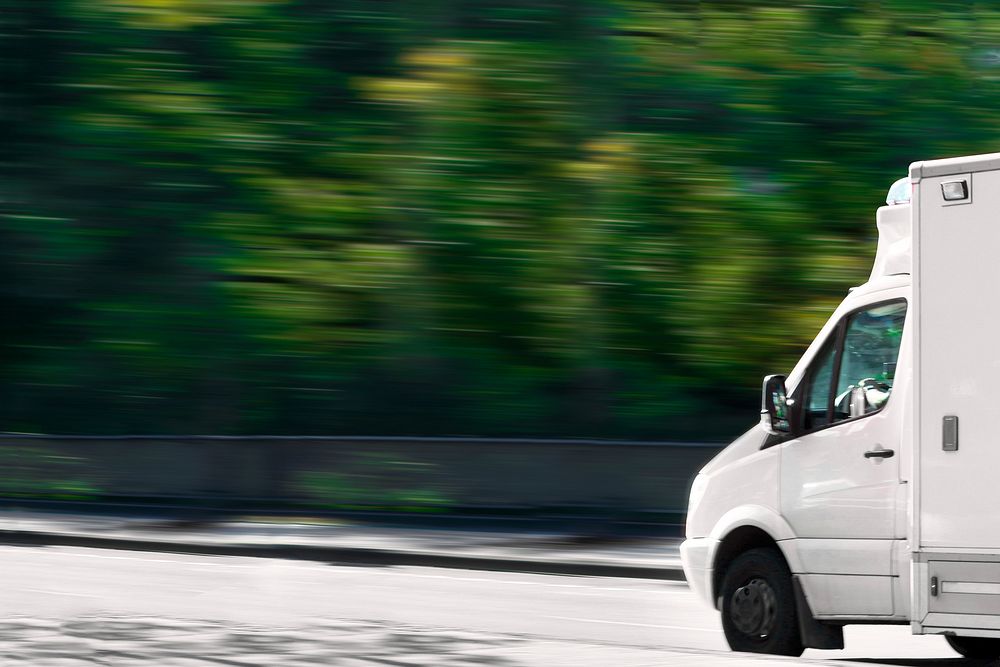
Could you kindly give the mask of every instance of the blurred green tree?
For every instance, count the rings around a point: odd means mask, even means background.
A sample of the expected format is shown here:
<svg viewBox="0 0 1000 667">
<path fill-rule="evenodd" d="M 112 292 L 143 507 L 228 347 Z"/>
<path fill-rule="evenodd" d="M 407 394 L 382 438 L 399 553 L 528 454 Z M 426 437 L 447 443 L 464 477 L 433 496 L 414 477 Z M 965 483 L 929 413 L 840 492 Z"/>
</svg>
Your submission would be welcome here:
<svg viewBox="0 0 1000 667">
<path fill-rule="evenodd" d="M 0 425 L 9 431 L 89 432 L 509 435 L 722 439 L 753 419 L 760 375 L 789 368 L 849 285 L 864 281 L 874 250 L 873 210 L 910 160 L 991 151 L 998 131 L 1000 12 L 975 2 L 882 2 L 840 7 L 735 1 L 573 0 L 4 0 L 0 14 L 0 216 Z"/>
</svg>

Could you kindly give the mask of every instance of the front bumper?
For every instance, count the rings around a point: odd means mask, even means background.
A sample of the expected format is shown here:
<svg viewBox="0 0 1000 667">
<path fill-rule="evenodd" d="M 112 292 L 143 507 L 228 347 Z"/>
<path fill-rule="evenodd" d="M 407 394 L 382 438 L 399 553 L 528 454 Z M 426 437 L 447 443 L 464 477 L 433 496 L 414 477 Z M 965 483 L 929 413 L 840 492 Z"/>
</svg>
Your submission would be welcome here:
<svg viewBox="0 0 1000 667">
<path fill-rule="evenodd" d="M 713 578 L 712 559 L 719 544 L 719 540 L 708 538 L 689 538 L 680 545 L 680 553 L 683 570 L 689 586 L 697 595 L 714 608 L 717 602 L 713 599 L 712 582 Z"/>
</svg>

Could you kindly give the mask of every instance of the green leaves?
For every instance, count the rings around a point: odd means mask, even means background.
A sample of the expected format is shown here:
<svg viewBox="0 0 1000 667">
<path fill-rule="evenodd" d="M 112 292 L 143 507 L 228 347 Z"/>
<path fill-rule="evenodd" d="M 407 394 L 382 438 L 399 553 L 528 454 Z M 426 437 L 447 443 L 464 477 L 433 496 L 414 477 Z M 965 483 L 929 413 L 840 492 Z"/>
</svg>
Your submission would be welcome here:
<svg viewBox="0 0 1000 667">
<path fill-rule="evenodd" d="M 957 12 L 951 3 L 871 3 L 842 8 L 732 2 L 438 0 L 430 3 L 290 0 L 8 0 L 0 56 L 0 137 L 4 146 L 0 238 L 0 392 L 0 423 L 7 430 L 76 432 L 339 433 L 609 436 L 720 439 L 753 418 L 759 376 L 788 369 L 849 286 L 865 280 L 874 254 L 874 209 L 911 160 L 991 150 L 998 132 L 1000 13 L 980 6 Z"/>
</svg>

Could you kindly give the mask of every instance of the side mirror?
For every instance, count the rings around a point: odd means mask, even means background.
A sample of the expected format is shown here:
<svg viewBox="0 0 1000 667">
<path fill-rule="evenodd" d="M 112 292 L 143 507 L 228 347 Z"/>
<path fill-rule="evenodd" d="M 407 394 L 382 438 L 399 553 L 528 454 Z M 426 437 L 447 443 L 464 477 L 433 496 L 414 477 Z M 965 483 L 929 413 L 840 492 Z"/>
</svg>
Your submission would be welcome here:
<svg viewBox="0 0 1000 667">
<path fill-rule="evenodd" d="M 784 375 L 770 375 L 764 378 L 762 389 L 761 421 L 767 431 L 775 435 L 790 433 L 791 429 L 790 416 L 789 412 L 790 402 L 787 398 Z"/>
</svg>

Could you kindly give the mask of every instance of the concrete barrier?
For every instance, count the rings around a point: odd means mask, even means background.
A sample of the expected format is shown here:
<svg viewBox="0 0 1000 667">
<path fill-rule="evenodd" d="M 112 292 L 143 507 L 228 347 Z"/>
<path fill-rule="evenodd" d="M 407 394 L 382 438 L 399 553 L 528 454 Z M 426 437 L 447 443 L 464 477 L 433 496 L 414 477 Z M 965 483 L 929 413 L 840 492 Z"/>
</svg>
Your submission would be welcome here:
<svg viewBox="0 0 1000 667">
<path fill-rule="evenodd" d="M 0 434 L 0 498 L 221 506 L 263 511 L 285 508 L 339 510 L 568 515 L 643 516 L 660 517 L 683 512 L 691 478 L 722 446 L 718 444 L 695 443 L 558 440 L 344 437 L 255 437 L 168 436 L 89 437 Z"/>
</svg>

